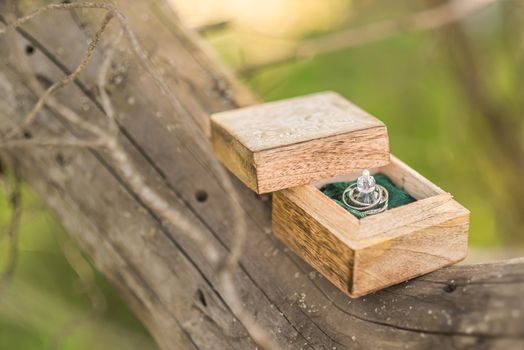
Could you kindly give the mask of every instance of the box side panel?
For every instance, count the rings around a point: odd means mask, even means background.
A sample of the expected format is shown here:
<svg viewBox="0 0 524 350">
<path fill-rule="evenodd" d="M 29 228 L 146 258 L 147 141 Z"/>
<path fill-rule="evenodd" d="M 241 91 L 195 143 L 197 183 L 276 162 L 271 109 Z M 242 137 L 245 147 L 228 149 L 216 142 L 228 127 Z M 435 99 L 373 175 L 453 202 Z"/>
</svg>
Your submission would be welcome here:
<svg viewBox="0 0 524 350">
<path fill-rule="evenodd" d="M 285 195 L 284 191 L 273 193 L 272 225 L 273 227 L 273 233 L 293 251 L 318 271 L 337 287 L 349 295 L 350 285 L 354 256 L 354 251 L 335 237 L 331 232 L 319 223 L 304 210 L 292 201 Z"/>
<path fill-rule="evenodd" d="M 453 218 L 466 209 L 452 199 L 451 194 L 443 194 L 420 200 L 395 208 L 390 209 L 378 215 L 373 215 L 360 219 L 361 230 L 359 233 L 361 248 L 374 244 L 381 241 L 393 239 L 398 236 L 401 236 L 412 231 L 414 227 L 419 228 L 428 227 Z"/>
<path fill-rule="evenodd" d="M 446 193 L 446 192 L 414 170 L 391 154 L 391 163 L 379 170 L 384 173 L 399 187 L 403 188 L 415 198 L 419 200 Z"/>
<path fill-rule="evenodd" d="M 218 124 L 211 120 L 211 138 L 214 151 L 218 159 L 234 174 L 253 191 L 258 192 L 256 176 L 256 172 L 253 153 L 249 150 Z"/>
<path fill-rule="evenodd" d="M 354 278 L 351 292 L 352 296 L 360 296 L 407 280 L 433 271 L 460 261 L 466 257 L 469 223 L 469 213 L 466 209 L 458 212 L 456 217 L 448 219 L 428 227 L 410 232 L 390 240 L 386 240 L 356 251 L 355 258 Z"/>
<path fill-rule="evenodd" d="M 307 184 L 317 180 L 363 169 L 383 166 L 389 162 L 389 145 L 386 127 L 379 127 L 369 128 L 344 134 L 262 151 L 255 154 L 255 159 L 258 178 L 258 188 L 261 193 L 271 192 L 290 187 Z"/>
</svg>

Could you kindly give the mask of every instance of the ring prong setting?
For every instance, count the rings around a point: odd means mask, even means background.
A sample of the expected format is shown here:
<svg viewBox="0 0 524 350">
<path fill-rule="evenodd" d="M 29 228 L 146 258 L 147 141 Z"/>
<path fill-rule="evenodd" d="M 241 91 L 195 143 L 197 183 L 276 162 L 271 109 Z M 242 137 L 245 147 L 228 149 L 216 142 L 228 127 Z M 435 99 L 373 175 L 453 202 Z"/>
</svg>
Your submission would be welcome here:
<svg viewBox="0 0 524 350">
<path fill-rule="evenodd" d="M 387 189 L 376 183 L 375 179 L 366 168 L 359 177 L 356 182 L 347 187 L 342 194 L 342 200 L 345 205 L 366 215 L 374 215 L 382 212 L 387 209 L 389 196 Z"/>
</svg>

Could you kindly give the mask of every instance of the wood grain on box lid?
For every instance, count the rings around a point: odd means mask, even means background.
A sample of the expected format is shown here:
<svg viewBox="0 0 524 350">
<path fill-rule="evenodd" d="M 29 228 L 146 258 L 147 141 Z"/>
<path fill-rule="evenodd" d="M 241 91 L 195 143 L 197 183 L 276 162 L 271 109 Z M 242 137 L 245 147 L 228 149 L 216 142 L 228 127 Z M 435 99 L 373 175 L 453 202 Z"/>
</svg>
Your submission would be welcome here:
<svg viewBox="0 0 524 350">
<path fill-rule="evenodd" d="M 383 123 L 337 94 L 330 92 L 324 93 L 269 103 L 257 106 L 249 107 L 217 114 L 213 116 L 213 121 L 228 130 L 243 144 L 252 151 L 259 151 L 307 141 L 311 140 L 384 125 Z"/>
</svg>

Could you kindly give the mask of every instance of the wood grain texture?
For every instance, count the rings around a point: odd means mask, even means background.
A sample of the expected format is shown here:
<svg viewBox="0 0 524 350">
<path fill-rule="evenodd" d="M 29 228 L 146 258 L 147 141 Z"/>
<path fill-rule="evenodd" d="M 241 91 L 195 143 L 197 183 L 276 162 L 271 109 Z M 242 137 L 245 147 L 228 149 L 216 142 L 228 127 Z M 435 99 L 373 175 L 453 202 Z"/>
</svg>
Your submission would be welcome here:
<svg viewBox="0 0 524 350">
<path fill-rule="evenodd" d="M 327 137 L 375 127 L 385 127 L 382 122 L 364 111 L 336 93 L 332 92 L 324 92 L 273 102 L 266 103 L 211 115 L 212 120 L 227 130 L 237 139 L 249 149 L 254 152 L 300 143 Z"/>
<path fill-rule="evenodd" d="M 519 349 L 524 347 L 524 259 L 500 263 L 449 267 L 358 299 L 350 299 L 271 235 L 270 202 L 259 199 L 238 180 L 236 184 L 248 223 L 247 244 L 235 280 L 246 307 L 285 349 L 339 350 L 344 349 Z M 2 160 L 17 160 L 22 176 L 54 212 L 73 237 L 93 259 L 97 267 L 118 290 L 163 349 L 208 349 L 212 350 L 251 349 L 255 347 L 223 301 L 214 270 L 194 244 L 178 232 L 165 227 L 154 212 L 138 200 L 102 152 L 74 149 L 26 149 L 1 152 Z M 256 102 L 250 93 L 229 74 L 161 2 L 120 0 L 118 4 L 126 14 L 151 58 L 155 60 L 189 112 L 186 118 L 193 118 L 201 127 L 203 133 L 190 137 L 178 132 L 172 109 L 128 52 L 120 52 L 114 64 L 120 69 L 112 78 L 123 83 L 112 87 L 111 96 L 117 110 L 125 144 L 137 166 L 150 183 L 190 220 L 202 228 L 213 245 L 224 254 L 228 252 L 232 238 L 231 210 L 225 204 L 228 196 L 209 168 L 211 148 L 205 136 L 209 130 L 209 114 Z M 15 37 L 22 51 L 28 44 L 36 49 L 30 60 L 42 82 L 57 80 L 78 63 L 87 39 L 77 23 L 67 12 L 48 14 L 26 25 Z M 24 115 L 35 102 L 16 69 L 4 38 L 0 38 L 0 126 L 10 125 Z M 84 111 L 89 118 L 105 118 L 99 109 L 95 89 L 100 58 L 98 53 L 94 62 L 76 83 L 59 94 L 61 100 Z M 31 131 L 33 137 L 72 133 L 47 109 Z M 80 13 L 89 30 L 100 20 L 102 13 L 96 12 Z M 209 195 L 205 202 L 198 202 L 194 192 L 203 190 Z M 198 150 L 197 143 L 208 147 L 208 155 Z M 60 48 L 61 55 L 53 54 Z"/>
<path fill-rule="evenodd" d="M 398 187 L 408 183 L 406 190 L 415 190 L 418 201 L 358 220 L 322 193 L 316 186 L 310 185 L 280 191 L 273 197 L 273 232 L 297 254 L 314 267 L 336 286 L 352 297 L 358 297 L 432 271 L 457 262 L 466 257 L 469 222 L 469 211 L 452 199 L 451 195 L 445 193 L 393 156 L 391 164 L 373 171 L 387 173 Z M 349 174 L 345 178 L 354 178 L 356 174 Z M 327 183 L 323 180 L 317 186 Z"/>
<path fill-rule="evenodd" d="M 366 168 L 370 168 L 387 164 L 389 160 L 389 147 L 387 129 L 383 123 L 363 111 L 335 93 L 320 93 L 302 97 L 259 105 L 216 114 L 212 116 L 212 141 L 218 158 L 249 187 L 258 193 L 266 193 L 312 182 L 316 180 Z"/>
<path fill-rule="evenodd" d="M 230 134 L 220 125 L 211 120 L 212 143 L 214 151 L 228 170 L 234 174 L 247 186 L 255 192 L 259 192 L 257 181 L 254 154 L 235 138 Z"/>
<path fill-rule="evenodd" d="M 318 221 L 313 218 L 306 210 L 295 203 L 281 191 L 273 194 L 273 233 L 296 253 L 312 266 L 322 273 L 329 281 L 342 290 L 346 291 L 352 289 L 351 286 L 355 251 L 341 240 Z"/>
</svg>

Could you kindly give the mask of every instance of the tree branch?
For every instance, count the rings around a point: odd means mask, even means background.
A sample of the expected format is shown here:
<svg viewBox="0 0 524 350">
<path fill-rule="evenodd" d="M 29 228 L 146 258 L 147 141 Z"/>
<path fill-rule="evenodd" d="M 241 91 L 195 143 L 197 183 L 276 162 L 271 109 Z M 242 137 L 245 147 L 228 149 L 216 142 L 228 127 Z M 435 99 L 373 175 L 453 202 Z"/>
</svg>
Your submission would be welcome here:
<svg viewBox="0 0 524 350">
<path fill-rule="evenodd" d="M 6 234 L 8 241 L 9 239 L 6 264 L 4 270 L 0 276 L 0 298 L 8 287 L 11 281 L 15 271 L 17 262 L 18 254 L 19 228 L 22 214 L 22 208 L 21 201 L 22 197 L 21 192 L 21 185 L 20 180 L 16 172 L 16 166 L 15 169 L 14 178 L 11 182 L 5 177 L 3 177 L 4 186 L 7 190 L 6 193 L 11 211 L 11 217 Z"/>
<path fill-rule="evenodd" d="M 260 70 L 294 62 L 298 60 L 307 59 L 317 55 L 353 48 L 408 32 L 416 32 L 434 29 L 460 21 L 484 9 L 499 0 L 451 0 L 444 4 L 415 13 L 400 19 L 382 21 L 338 32 L 300 44 L 292 50 L 292 54 L 240 68 L 239 73 L 245 75 L 251 75 Z"/>
<path fill-rule="evenodd" d="M 255 321 L 253 317 L 244 311 L 241 300 L 235 288 L 231 274 L 236 266 L 241 255 L 246 234 L 245 229 L 245 222 L 236 192 L 226 172 L 214 159 L 212 163 L 224 186 L 229 189 L 232 196 L 231 202 L 237 224 L 237 230 L 230 253 L 223 264 L 219 264 L 220 256 L 211 244 L 204 237 L 200 230 L 178 212 L 172 208 L 166 200 L 150 187 L 132 163 L 125 150 L 116 137 L 95 125 L 84 121 L 76 112 L 51 98 L 53 93 L 60 88 L 74 81 L 86 66 L 110 21 L 114 17 L 118 19 L 135 55 L 142 66 L 154 80 L 158 88 L 166 95 L 186 128 L 198 131 L 194 123 L 187 122 L 182 116 L 186 116 L 187 112 L 171 89 L 149 60 L 123 14 L 112 5 L 108 4 L 79 3 L 66 4 L 53 4 L 46 6 L 8 24 L 0 31 L 0 35 L 9 29 L 13 29 L 42 13 L 51 9 L 92 8 L 103 8 L 108 11 L 100 28 L 95 35 L 81 63 L 75 71 L 59 82 L 52 85 L 39 99 L 35 106 L 15 132 L 10 132 L 9 136 L 16 135 L 19 130 L 23 130 L 32 123 L 45 104 L 54 110 L 71 123 L 82 127 L 98 136 L 102 145 L 106 148 L 121 174 L 136 194 L 168 222 L 202 246 L 206 256 L 211 263 L 219 266 L 219 273 L 225 300 L 235 315 L 241 322 L 257 344 L 266 349 L 279 349 L 279 347 Z M 106 60 L 103 64 L 98 83 L 101 88 L 101 95 L 103 108 L 110 121 L 114 121 L 114 110 L 105 91 L 104 81 L 110 62 Z M 65 145 L 70 146 L 79 145 L 86 141 L 69 140 L 65 143 L 61 143 L 55 140 L 50 140 L 46 146 L 54 146 Z M 4 147 L 21 147 L 22 141 L 18 140 L 13 143 L 3 143 Z M 38 140 L 31 145 L 44 144 L 42 140 Z M 86 146 L 93 146 L 93 143 L 85 143 Z M 115 39 L 114 44 L 119 41 Z"/>
</svg>

